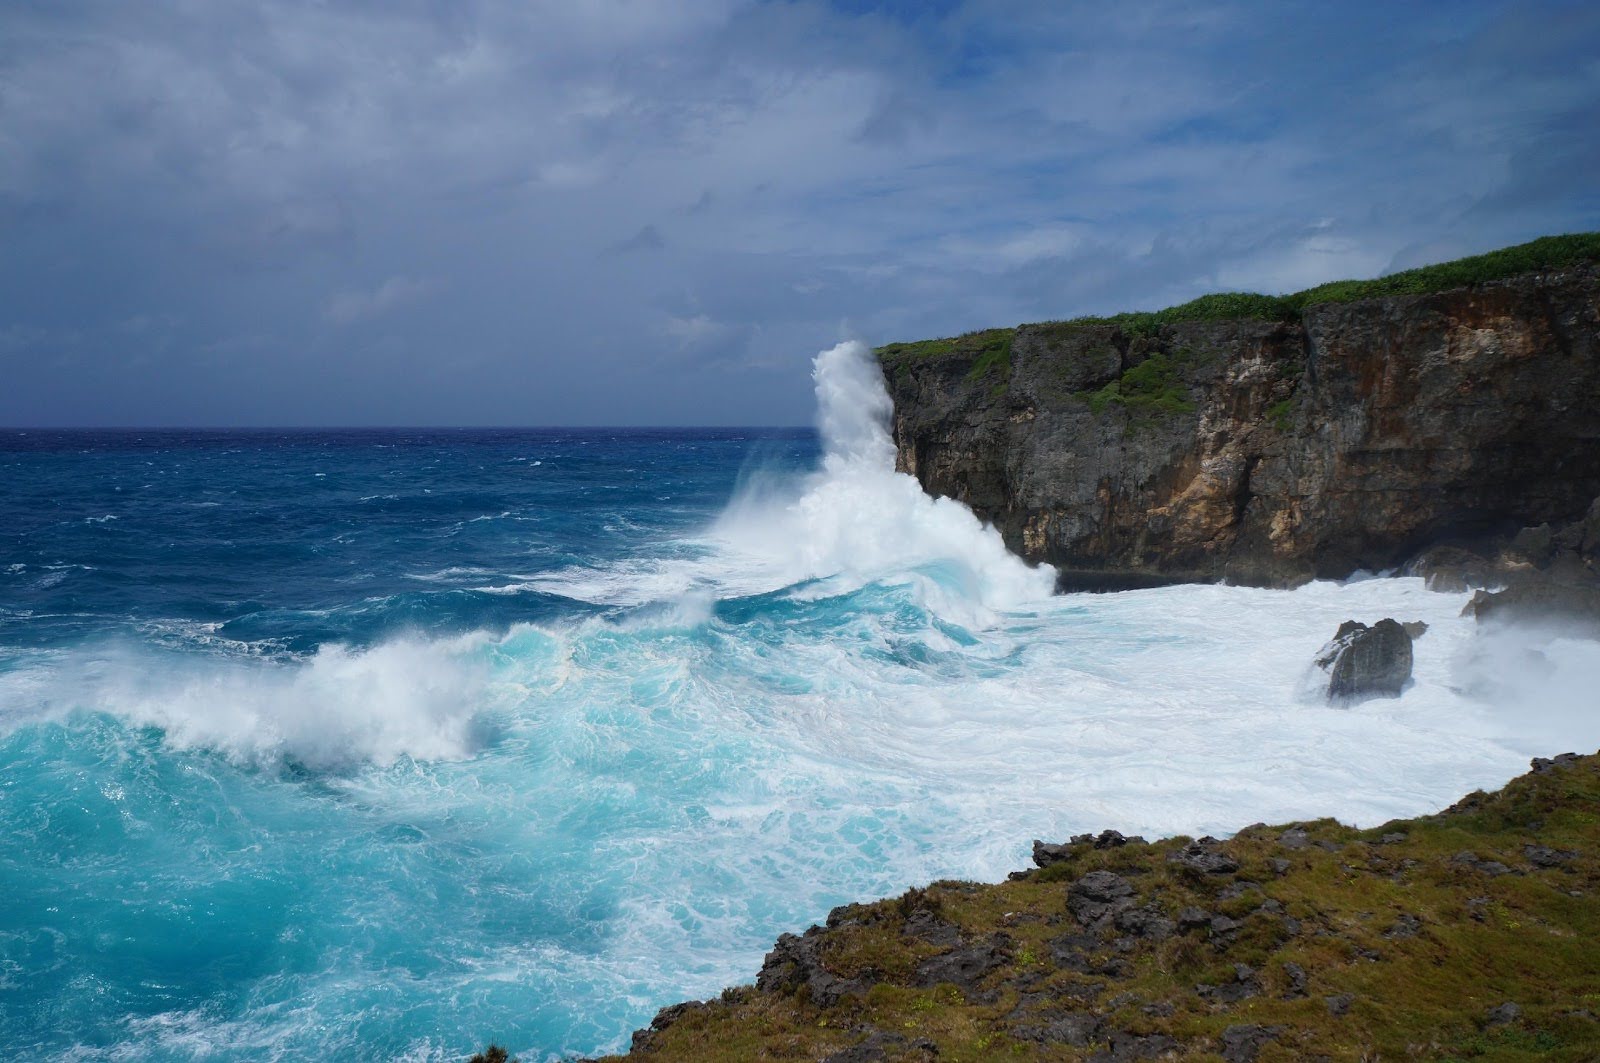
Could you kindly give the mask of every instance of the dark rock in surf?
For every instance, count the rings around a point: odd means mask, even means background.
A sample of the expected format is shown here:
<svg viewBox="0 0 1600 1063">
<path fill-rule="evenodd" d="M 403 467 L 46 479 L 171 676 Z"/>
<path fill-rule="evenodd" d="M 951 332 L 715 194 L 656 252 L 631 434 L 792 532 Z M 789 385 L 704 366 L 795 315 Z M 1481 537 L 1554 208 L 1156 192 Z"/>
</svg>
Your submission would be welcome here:
<svg viewBox="0 0 1600 1063">
<path fill-rule="evenodd" d="M 1341 625 L 1334 638 L 1318 654 L 1315 662 L 1329 674 L 1327 696 L 1330 702 L 1345 704 L 1376 697 L 1398 697 L 1411 678 L 1413 665 L 1412 637 L 1401 624 L 1392 619 L 1385 619 L 1370 627 L 1354 621 L 1348 621 Z"/>
<path fill-rule="evenodd" d="M 1464 609 L 1462 614 L 1472 616 L 1481 623 L 1510 621 L 1540 623 L 1558 626 L 1568 633 L 1600 639 L 1600 584 L 1577 582 L 1554 578 L 1537 578 L 1521 581 L 1499 591 L 1478 591 Z"/>
</svg>

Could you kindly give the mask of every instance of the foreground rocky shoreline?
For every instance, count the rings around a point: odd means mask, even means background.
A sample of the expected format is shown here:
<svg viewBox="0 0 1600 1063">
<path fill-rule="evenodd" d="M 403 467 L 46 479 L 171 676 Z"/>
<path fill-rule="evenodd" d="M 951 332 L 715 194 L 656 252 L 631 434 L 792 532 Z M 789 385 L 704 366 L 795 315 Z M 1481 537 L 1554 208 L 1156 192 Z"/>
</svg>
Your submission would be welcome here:
<svg viewBox="0 0 1600 1063">
<path fill-rule="evenodd" d="M 1035 867 L 998 884 L 945 881 L 876 903 L 843 906 L 803 934 L 781 936 L 752 986 L 728 989 L 719 999 L 669 1006 L 635 1036 L 628 1060 L 976 1061 L 1003 1058 L 1115 1061 L 1146 1059 L 1252 1061 L 1393 1059 L 1582 1061 L 1600 1055 L 1600 754 L 1534 760 L 1531 771 L 1493 793 L 1476 792 L 1437 814 L 1360 830 L 1329 821 L 1245 827 L 1228 840 L 1178 837 L 1150 843 L 1109 831 L 1034 846 Z"/>
</svg>

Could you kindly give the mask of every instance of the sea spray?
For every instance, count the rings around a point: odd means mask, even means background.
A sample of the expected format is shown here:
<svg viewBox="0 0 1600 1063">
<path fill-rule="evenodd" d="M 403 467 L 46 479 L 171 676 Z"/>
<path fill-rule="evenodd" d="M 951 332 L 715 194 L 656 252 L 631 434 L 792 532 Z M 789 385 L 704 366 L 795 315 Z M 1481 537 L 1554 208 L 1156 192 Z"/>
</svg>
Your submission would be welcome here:
<svg viewBox="0 0 1600 1063">
<path fill-rule="evenodd" d="M 944 877 L 995 879 L 1026 863 L 1028 840 L 1096 829 L 1194 834 L 1329 814 L 1367 825 L 1431 809 L 1520 772 L 1530 755 L 1600 744 L 1590 715 L 1530 705 L 1517 670 L 1491 692 L 1470 662 L 1502 659 L 1452 596 L 1405 578 L 1274 591 L 1211 585 L 1051 598 L 1047 571 L 1027 568 L 955 502 L 928 500 L 894 469 L 880 380 L 864 349 L 845 345 L 818 357 L 819 433 L 377 433 L 65 438 L 12 453 L 0 514 L 17 533 L 0 544 L 0 894 L 0 1057 L 135 1061 L 221 1056 L 249 1060 L 361 1057 L 457 1060 L 492 1036 L 534 1061 L 619 1047 L 659 1006 L 749 980 L 774 937 L 821 919 L 830 907 Z M 1295 694 L 1309 658 L 1345 618 L 1427 621 L 1416 647 L 1415 683 L 1400 698 L 1336 710 Z M 1591 645 L 1551 637 L 1505 652 L 1543 654 L 1562 690 L 1592 690 L 1600 678 Z M 755 451 L 769 451 L 762 489 L 734 486 Z"/>
<path fill-rule="evenodd" d="M 1047 566 L 1030 566 L 1007 551 L 999 535 L 957 501 L 927 497 L 913 477 L 895 471 L 895 449 L 887 428 L 891 406 L 880 369 L 863 343 L 850 340 L 820 353 L 813 363 L 818 425 L 824 452 L 821 468 L 803 480 L 793 498 L 774 498 L 770 493 L 734 498 L 713 530 L 731 554 L 766 560 L 777 586 L 826 577 L 829 591 L 850 590 L 877 578 L 914 584 L 930 607 L 970 624 L 993 624 L 989 610 L 1011 608 L 1049 597 L 1056 574 Z"/>
</svg>

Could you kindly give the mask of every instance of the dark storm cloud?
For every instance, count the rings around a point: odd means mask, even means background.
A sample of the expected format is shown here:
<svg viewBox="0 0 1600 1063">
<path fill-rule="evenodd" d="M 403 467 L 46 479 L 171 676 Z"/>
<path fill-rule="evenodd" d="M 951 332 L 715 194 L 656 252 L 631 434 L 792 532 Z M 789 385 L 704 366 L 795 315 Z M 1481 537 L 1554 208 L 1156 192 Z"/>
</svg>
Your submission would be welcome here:
<svg viewBox="0 0 1600 1063">
<path fill-rule="evenodd" d="M 1600 13 L 1569 3 L 1139 5 L 598 0 L 587 3 L 167 2 L 8 4 L 0 24 L 0 423 L 793 423 L 809 418 L 808 357 L 845 334 L 877 341 L 1170 302 L 1220 288 L 1288 289 L 1481 250 L 1548 232 L 1600 228 L 1594 180 L 1600 99 Z"/>
</svg>

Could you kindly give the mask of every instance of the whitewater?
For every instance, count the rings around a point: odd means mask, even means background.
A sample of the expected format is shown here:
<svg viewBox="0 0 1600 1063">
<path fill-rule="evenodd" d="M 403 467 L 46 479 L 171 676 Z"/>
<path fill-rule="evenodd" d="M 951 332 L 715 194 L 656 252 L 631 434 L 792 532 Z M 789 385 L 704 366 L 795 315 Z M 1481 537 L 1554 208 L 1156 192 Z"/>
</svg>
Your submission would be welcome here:
<svg viewBox="0 0 1600 1063">
<path fill-rule="evenodd" d="M 457 1059 L 494 1038 L 534 1061 L 620 1049 L 660 1006 L 751 979 L 776 934 L 805 927 L 839 903 L 891 894 L 936 878 L 995 880 L 1026 864 L 1030 842 L 1110 827 L 1132 835 L 1223 834 L 1247 824 L 1333 815 L 1364 826 L 1430 811 L 1522 772 L 1531 756 L 1600 747 L 1590 693 L 1600 681 L 1600 646 L 1551 631 L 1485 631 L 1460 616 L 1467 595 L 1429 592 L 1417 578 L 1361 578 L 1284 590 L 1194 585 L 1102 595 L 1053 595 L 1054 572 L 1025 564 L 958 502 L 931 499 L 895 467 L 887 395 L 867 349 L 847 342 L 816 357 L 817 431 L 554 431 L 0 434 L 0 889 L 0 1057 L 93 1060 Z M 1401 697 L 1333 709 L 1318 699 L 1312 657 L 1344 619 L 1424 621 L 1412 684 Z"/>
</svg>

